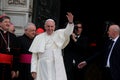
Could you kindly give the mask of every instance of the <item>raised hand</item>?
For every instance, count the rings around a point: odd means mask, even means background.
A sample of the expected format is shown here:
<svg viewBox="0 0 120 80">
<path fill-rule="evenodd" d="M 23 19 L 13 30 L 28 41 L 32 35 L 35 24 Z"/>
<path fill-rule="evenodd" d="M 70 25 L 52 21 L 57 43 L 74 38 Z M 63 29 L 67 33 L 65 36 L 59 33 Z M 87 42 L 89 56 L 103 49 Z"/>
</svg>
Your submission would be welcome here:
<svg viewBox="0 0 120 80">
<path fill-rule="evenodd" d="M 73 19 L 74 17 L 72 13 L 71 12 L 67 12 L 67 15 L 66 15 L 69 23 L 73 23 Z"/>
</svg>

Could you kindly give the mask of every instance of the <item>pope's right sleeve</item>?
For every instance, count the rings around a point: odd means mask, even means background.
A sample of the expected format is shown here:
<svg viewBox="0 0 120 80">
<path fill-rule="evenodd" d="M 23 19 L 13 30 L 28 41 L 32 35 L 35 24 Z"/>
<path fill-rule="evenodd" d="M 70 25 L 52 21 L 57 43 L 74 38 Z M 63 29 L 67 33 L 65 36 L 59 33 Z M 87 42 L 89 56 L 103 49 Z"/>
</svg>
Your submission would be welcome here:
<svg viewBox="0 0 120 80">
<path fill-rule="evenodd" d="M 38 62 L 38 53 L 32 53 L 31 64 L 31 72 L 37 72 Z"/>
</svg>

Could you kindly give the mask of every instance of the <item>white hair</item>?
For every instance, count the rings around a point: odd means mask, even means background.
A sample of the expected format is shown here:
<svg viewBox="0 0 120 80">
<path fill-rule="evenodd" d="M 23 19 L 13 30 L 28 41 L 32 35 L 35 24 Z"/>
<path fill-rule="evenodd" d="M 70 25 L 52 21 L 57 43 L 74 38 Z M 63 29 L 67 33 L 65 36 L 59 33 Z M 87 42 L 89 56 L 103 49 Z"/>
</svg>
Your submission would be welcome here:
<svg viewBox="0 0 120 80">
<path fill-rule="evenodd" d="M 25 27 L 25 29 L 27 29 L 31 26 L 35 26 L 35 24 L 31 22 L 29 23 L 27 23 Z"/>
<path fill-rule="evenodd" d="M 45 21 L 45 25 L 48 21 L 51 21 L 55 23 L 56 22 L 52 19 L 48 19 Z"/>
</svg>

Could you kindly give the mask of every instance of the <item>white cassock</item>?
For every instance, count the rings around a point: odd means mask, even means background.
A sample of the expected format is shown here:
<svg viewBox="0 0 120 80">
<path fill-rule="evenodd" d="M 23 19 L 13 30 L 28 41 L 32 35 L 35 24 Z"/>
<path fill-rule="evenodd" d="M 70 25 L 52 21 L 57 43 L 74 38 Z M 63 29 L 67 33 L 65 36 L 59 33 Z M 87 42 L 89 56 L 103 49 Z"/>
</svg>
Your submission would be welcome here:
<svg viewBox="0 0 120 80">
<path fill-rule="evenodd" d="M 64 64 L 63 59 L 62 53 L 62 49 L 69 43 L 70 35 L 72 34 L 74 26 L 74 24 L 67 24 L 67 27 L 65 29 L 61 29 L 57 30 L 51 35 L 47 35 L 47 33 L 45 32 L 35 37 L 35 39 L 33 41 L 32 45 L 30 47 L 29 52 L 30 50 L 33 54 L 32 53 L 31 68 L 31 72 L 36 72 L 37 74 L 37 76 L 35 80 L 67 80 Z"/>
</svg>

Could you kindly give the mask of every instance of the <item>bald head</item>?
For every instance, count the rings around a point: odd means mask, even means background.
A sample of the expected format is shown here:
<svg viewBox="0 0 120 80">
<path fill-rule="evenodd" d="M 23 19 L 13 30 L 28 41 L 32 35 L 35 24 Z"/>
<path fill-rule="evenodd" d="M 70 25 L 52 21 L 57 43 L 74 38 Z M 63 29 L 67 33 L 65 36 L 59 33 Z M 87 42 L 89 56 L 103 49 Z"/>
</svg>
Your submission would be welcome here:
<svg viewBox="0 0 120 80">
<path fill-rule="evenodd" d="M 110 29 L 116 32 L 120 32 L 120 27 L 117 25 L 112 25 L 111 24 Z"/>
<path fill-rule="evenodd" d="M 118 35 L 119 37 L 120 32 L 120 28 L 119 25 L 113 24 L 112 26 L 111 24 L 108 30 L 108 36 L 113 39 L 115 39 Z"/>
</svg>

